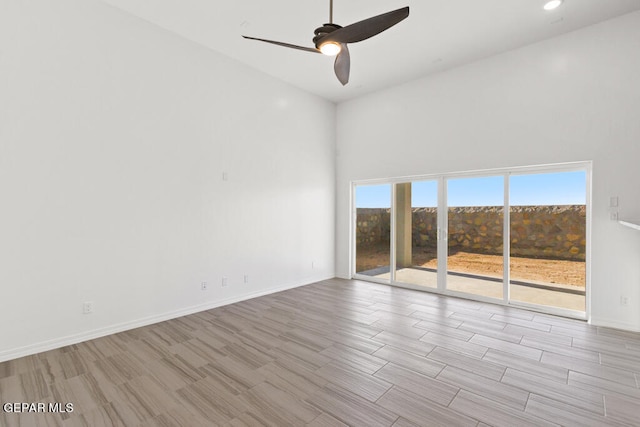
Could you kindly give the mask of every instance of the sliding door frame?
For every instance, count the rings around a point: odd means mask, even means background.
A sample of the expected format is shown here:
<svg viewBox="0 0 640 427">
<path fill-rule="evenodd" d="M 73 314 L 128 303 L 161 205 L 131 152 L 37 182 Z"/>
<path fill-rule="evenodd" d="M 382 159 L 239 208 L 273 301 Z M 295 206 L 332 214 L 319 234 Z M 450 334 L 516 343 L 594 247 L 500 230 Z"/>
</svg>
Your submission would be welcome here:
<svg viewBox="0 0 640 427">
<path fill-rule="evenodd" d="M 586 320 L 590 320 L 591 306 L 591 214 L 592 164 L 591 160 L 567 163 L 482 170 L 425 175 L 419 175 L 381 179 L 352 181 L 350 194 L 351 204 L 350 239 L 350 278 L 411 289 L 447 295 L 507 306 L 520 307 L 534 311 Z M 585 285 L 585 312 L 510 300 L 510 187 L 510 176 L 546 173 L 573 172 L 577 171 L 586 172 L 586 231 L 585 266 L 586 270 Z M 503 235 L 503 298 L 499 299 L 449 290 L 446 286 L 447 276 L 448 241 L 448 224 L 447 179 L 458 178 L 476 178 L 490 176 L 504 176 Z M 396 238 L 396 184 L 430 180 L 438 182 L 437 233 L 437 241 L 438 285 L 436 289 L 396 281 Z M 355 196 L 357 187 L 363 185 L 391 185 L 390 216 L 390 279 L 386 280 L 360 274 L 355 271 L 356 248 L 357 212 Z"/>
</svg>

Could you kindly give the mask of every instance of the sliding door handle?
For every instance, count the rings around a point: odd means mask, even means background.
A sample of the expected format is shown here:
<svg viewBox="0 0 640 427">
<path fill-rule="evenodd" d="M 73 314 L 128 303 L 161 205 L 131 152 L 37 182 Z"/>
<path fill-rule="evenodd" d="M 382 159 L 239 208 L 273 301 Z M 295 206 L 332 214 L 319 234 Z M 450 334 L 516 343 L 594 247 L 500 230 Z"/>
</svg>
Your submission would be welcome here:
<svg viewBox="0 0 640 427">
<path fill-rule="evenodd" d="M 448 233 L 447 229 L 443 229 L 439 227 L 438 226 L 437 233 L 437 240 L 446 240 L 448 237 Z"/>
</svg>

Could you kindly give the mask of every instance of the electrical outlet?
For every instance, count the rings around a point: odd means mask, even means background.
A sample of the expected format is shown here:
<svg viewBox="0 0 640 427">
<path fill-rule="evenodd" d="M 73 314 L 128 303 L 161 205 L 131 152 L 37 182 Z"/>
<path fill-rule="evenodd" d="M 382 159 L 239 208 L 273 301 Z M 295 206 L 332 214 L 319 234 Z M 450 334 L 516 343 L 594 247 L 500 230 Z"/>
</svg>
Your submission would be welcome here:
<svg viewBox="0 0 640 427">
<path fill-rule="evenodd" d="M 83 303 L 83 314 L 89 314 L 93 313 L 93 302 L 89 301 Z"/>
<path fill-rule="evenodd" d="M 249 277 L 246 273 L 244 276 L 244 283 L 247 284 L 249 283 Z"/>
<path fill-rule="evenodd" d="M 620 305 L 625 306 L 627 306 L 629 302 L 629 298 L 626 296 L 621 296 L 620 299 Z"/>
<path fill-rule="evenodd" d="M 204 282 L 201 282 L 201 290 L 206 291 L 208 287 L 208 283 L 206 281 L 202 281 Z"/>
<path fill-rule="evenodd" d="M 228 284 L 228 278 L 226 277 L 222 277 L 221 287 L 222 285 L 222 287 L 226 287 Z"/>
<path fill-rule="evenodd" d="M 311 263 L 311 268 L 314 269 L 315 269 L 315 263 L 313 260 Z"/>
<path fill-rule="evenodd" d="M 617 221 L 618 219 L 618 213 L 617 211 L 614 211 L 610 212 L 610 219 L 614 221 Z"/>
</svg>

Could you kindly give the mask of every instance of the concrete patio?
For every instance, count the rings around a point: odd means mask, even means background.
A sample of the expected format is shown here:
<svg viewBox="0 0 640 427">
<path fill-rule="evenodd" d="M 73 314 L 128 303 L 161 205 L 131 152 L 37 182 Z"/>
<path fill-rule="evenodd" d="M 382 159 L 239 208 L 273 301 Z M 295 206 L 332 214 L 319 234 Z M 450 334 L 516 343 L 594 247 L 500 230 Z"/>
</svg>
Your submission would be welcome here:
<svg viewBox="0 0 640 427">
<path fill-rule="evenodd" d="M 585 311 L 585 293 L 583 287 L 571 286 L 552 283 L 515 281 L 511 281 L 511 301 L 515 301 L 579 311 Z M 447 275 L 447 290 L 483 296 L 503 300 L 503 285 L 502 278 L 488 277 L 450 271 Z M 437 288 L 437 275 L 436 270 L 416 267 L 407 267 L 396 271 L 396 282 L 422 286 L 433 289 Z M 389 280 L 390 276 L 388 267 L 358 273 L 365 275 L 382 279 Z"/>
</svg>

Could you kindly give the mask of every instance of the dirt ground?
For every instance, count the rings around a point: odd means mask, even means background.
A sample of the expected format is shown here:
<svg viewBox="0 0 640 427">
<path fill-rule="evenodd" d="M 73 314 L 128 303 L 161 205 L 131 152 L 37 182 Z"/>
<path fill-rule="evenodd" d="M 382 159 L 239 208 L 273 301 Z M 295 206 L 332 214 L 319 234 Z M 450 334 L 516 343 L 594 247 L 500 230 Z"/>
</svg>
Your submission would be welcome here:
<svg viewBox="0 0 640 427">
<path fill-rule="evenodd" d="M 586 274 L 585 262 L 511 257 L 511 279 L 516 280 L 542 282 L 584 287 Z M 503 256 L 487 255 L 463 252 L 456 252 L 448 257 L 448 270 L 495 277 L 501 277 L 503 269 Z M 389 265 L 389 247 L 384 245 L 370 247 L 358 248 L 356 271 L 364 271 L 375 268 Z M 437 260 L 434 250 L 425 248 L 413 247 L 413 265 L 430 268 L 437 268 Z"/>
</svg>

